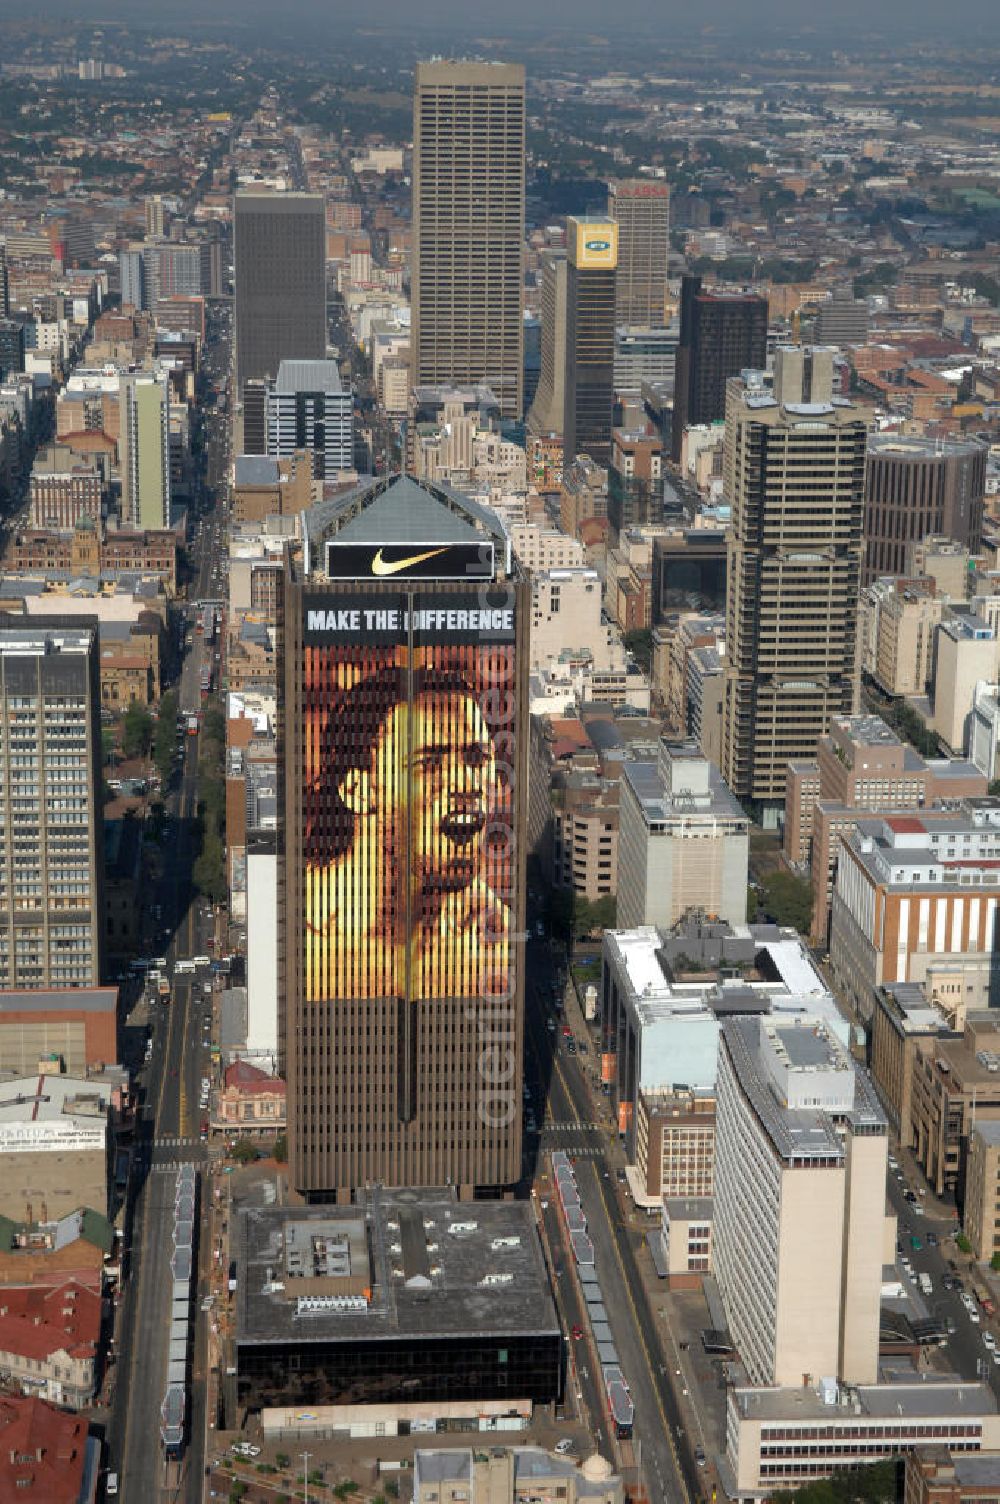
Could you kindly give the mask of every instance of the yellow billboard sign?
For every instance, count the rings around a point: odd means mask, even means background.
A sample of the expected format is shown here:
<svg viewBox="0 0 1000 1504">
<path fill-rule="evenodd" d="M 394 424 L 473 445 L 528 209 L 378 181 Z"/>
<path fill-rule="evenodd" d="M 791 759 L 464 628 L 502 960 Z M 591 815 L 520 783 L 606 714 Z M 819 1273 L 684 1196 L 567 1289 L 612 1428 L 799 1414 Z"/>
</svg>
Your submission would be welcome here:
<svg viewBox="0 0 1000 1504">
<path fill-rule="evenodd" d="M 569 224 L 572 237 L 572 259 L 575 266 L 581 269 L 613 269 L 617 267 L 618 244 L 618 223 L 611 219 L 592 220 L 578 220 L 572 219 Z"/>
</svg>

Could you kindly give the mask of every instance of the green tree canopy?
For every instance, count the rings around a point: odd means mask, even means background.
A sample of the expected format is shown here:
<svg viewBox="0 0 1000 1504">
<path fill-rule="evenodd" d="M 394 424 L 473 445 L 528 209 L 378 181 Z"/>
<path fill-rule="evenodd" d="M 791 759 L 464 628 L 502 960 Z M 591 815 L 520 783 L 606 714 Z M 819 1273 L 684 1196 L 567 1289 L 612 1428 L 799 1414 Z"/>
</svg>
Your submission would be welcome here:
<svg viewBox="0 0 1000 1504">
<path fill-rule="evenodd" d="M 813 902 L 812 888 L 808 882 L 787 871 L 776 871 L 768 876 L 763 882 L 764 896 L 763 908 L 780 925 L 793 927 L 801 934 L 807 933 L 811 925 Z"/>
<path fill-rule="evenodd" d="M 123 723 L 123 751 L 127 758 L 146 757 L 151 744 L 153 733 L 153 722 L 150 713 L 146 707 L 137 701 L 133 701 L 126 711 Z"/>
</svg>

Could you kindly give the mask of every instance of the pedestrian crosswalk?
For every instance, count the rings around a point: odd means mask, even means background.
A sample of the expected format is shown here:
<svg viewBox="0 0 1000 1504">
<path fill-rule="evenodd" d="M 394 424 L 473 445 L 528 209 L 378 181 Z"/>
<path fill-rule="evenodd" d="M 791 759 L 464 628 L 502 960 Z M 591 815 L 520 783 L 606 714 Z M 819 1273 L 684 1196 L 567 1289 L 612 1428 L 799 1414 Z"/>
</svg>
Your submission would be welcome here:
<svg viewBox="0 0 1000 1504">
<path fill-rule="evenodd" d="M 602 1159 L 605 1155 L 604 1147 L 592 1145 L 582 1145 L 569 1144 L 567 1148 L 573 1160 L 582 1159 Z"/>
<path fill-rule="evenodd" d="M 546 1121 L 543 1127 L 543 1132 L 576 1132 L 580 1131 L 589 1132 L 598 1131 L 607 1126 L 593 1121 L 582 1121 L 566 1120 L 568 1121 L 550 1122 Z"/>
<path fill-rule="evenodd" d="M 167 1136 L 157 1137 L 154 1141 L 154 1148 L 183 1147 L 195 1146 L 200 1142 L 197 1137 Z"/>
</svg>

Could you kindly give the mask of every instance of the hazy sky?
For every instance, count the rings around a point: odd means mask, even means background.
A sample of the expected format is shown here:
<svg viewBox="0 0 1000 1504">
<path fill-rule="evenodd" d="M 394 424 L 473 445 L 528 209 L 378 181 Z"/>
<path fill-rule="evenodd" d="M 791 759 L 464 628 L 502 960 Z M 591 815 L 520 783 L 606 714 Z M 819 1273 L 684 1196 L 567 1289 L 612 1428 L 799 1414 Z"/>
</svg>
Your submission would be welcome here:
<svg viewBox="0 0 1000 1504">
<path fill-rule="evenodd" d="M 842 35 L 845 45 L 857 44 L 871 27 L 883 35 L 937 35 L 947 39 L 976 30 L 992 44 L 997 18 L 997 0 L 950 0 L 945 7 L 937 0 L 777 0 L 657 0 L 364 0 L 259 0 L 174 0 L 166 7 L 158 0 L 93 0 L 87 18 L 98 23 L 103 18 L 151 22 L 161 31 L 191 18 L 209 26 L 249 20 L 255 23 L 299 22 L 308 30 L 366 25 L 403 26 L 407 31 L 452 29 L 457 33 L 502 35 L 541 28 L 597 31 L 627 41 L 629 31 L 665 38 L 713 27 L 740 33 L 786 27 L 798 34 L 815 30 L 825 36 Z M 81 17 L 77 0 L 38 0 L 32 14 Z M 24 16 L 23 0 L 0 0 L 0 15 Z"/>
</svg>

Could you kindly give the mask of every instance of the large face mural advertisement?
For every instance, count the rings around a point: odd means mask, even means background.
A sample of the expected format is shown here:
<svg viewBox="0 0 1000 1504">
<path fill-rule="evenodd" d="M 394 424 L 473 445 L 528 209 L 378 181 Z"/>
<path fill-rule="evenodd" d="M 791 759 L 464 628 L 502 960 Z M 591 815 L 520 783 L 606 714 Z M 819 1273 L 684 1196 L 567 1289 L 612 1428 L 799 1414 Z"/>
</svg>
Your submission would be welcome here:
<svg viewBox="0 0 1000 1504">
<path fill-rule="evenodd" d="M 514 607 L 468 594 L 400 591 L 398 595 L 361 594 L 309 600 L 304 627 L 305 724 L 303 730 L 306 1002 L 319 1004 L 344 999 L 500 998 L 508 993 L 513 925 L 515 664 Z"/>
</svg>

